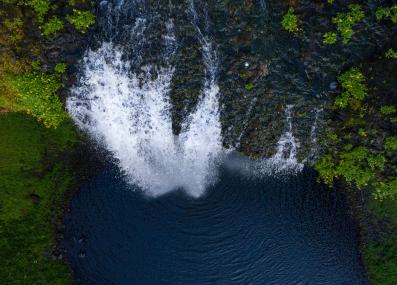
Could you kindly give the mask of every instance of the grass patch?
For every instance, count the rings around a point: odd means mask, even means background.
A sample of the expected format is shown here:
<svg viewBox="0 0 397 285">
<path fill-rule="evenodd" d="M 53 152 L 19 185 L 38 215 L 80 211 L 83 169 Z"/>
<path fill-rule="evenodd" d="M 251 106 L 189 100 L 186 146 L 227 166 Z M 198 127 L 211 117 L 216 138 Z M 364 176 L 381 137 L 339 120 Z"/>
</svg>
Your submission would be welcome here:
<svg viewBox="0 0 397 285">
<path fill-rule="evenodd" d="M 63 123 L 56 129 L 49 129 L 37 123 L 33 118 L 21 113 L 2 113 L 0 118 L 0 186 L 0 279 L 2 284 L 70 284 L 70 278 L 67 266 L 61 261 L 55 261 L 50 258 L 52 247 L 54 243 L 55 231 L 52 221 L 59 215 L 63 195 L 70 186 L 74 178 L 73 173 L 61 158 L 62 153 L 73 146 L 78 140 L 75 131 L 71 122 L 67 121 Z"/>
</svg>

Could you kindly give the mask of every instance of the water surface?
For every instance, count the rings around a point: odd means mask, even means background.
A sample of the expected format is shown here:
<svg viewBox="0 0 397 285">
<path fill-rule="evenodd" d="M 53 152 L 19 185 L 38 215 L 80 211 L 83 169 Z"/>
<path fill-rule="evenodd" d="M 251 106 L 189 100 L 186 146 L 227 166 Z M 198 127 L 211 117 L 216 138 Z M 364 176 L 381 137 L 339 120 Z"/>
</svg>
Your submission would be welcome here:
<svg viewBox="0 0 397 285">
<path fill-rule="evenodd" d="M 348 213 L 344 197 L 334 191 L 325 189 L 316 183 L 312 172 L 304 171 L 297 176 L 282 179 L 270 178 L 249 178 L 230 170 L 223 170 L 218 182 L 207 190 L 202 197 L 194 199 L 181 190 L 156 198 L 150 198 L 138 189 L 125 183 L 116 168 L 109 166 L 81 189 L 72 202 L 71 211 L 66 218 L 65 246 L 79 284 L 115 284 L 119 285 L 190 284 L 204 285 L 209 284 L 270 284 L 279 285 L 306 284 L 353 285 L 366 284 L 364 271 L 360 264 L 356 238 L 357 232 Z"/>
</svg>

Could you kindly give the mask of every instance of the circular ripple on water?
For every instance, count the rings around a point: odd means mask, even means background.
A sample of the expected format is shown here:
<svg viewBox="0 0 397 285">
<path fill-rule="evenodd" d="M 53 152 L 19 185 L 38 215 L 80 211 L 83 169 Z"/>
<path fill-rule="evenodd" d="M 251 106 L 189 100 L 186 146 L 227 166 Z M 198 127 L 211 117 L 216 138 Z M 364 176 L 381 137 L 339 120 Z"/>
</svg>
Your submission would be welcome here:
<svg viewBox="0 0 397 285">
<path fill-rule="evenodd" d="M 356 243 L 356 232 L 347 214 L 343 196 L 317 186 L 311 172 L 305 171 L 301 174 L 281 180 L 271 178 L 249 179 L 229 170 L 223 172 L 218 183 L 208 190 L 205 195 L 197 199 L 186 196 L 183 191 L 177 191 L 155 199 L 149 197 L 125 183 L 112 166 L 89 182 L 77 195 L 71 204 L 71 212 L 66 219 L 65 247 L 80 284 L 140 284 L 185 284 L 273 284 L 278 285 L 301 284 L 352 284 L 367 284 L 359 261 Z"/>
</svg>

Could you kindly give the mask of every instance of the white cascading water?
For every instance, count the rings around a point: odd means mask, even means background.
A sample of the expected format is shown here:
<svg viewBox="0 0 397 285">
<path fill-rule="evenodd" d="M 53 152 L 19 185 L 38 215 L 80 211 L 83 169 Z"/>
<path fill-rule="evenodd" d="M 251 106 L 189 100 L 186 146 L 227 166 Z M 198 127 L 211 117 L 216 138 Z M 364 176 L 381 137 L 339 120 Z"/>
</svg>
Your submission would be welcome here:
<svg viewBox="0 0 397 285">
<path fill-rule="evenodd" d="M 303 169 L 304 165 L 297 160 L 297 154 L 299 146 L 299 143 L 296 139 L 293 134 L 292 115 L 291 111 L 293 107 L 292 105 L 287 105 L 285 112 L 287 129 L 282 135 L 279 140 L 277 144 L 277 150 L 275 154 L 270 158 L 262 160 L 259 164 L 258 170 L 261 175 L 265 174 L 269 175 L 270 174 L 297 173 Z"/>
<path fill-rule="evenodd" d="M 107 149 L 112 153 L 129 182 L 139 186 L 150 195 L 157 196 L 179 188 L 183 189 L 193 197 L 198 197 L 204 192 L 207 186 L 216 180 L 216 165 L 222 154 L 221 129 L 219 118 L 218 87 L 216 79 L 217 65 L 217 58 L 210 39 L 202 33 L 197 23 L 198 16 L 191 0 L 189 12 L 197 31 L 197 35 L 202 47 L 202 52 L 206 68 L 206 76 L 200 102 L 194 111 L 183 125 L 182 132 L 178 137 L 173 134 L 170 110 L 169 94 L 171 82 L 174 72 L 174 67 L 143 66 L 139 74 L 131 72 L 130 63 L 122 60 L 123 51 L 111 43 L 103 43 L 100 49 L 88 52 L 83 61 L 83 74 L 80 84 L 74 88 L 67 102 L 67 109 L 78 124 Z M 166 28 L 164 56 L 168 56 L 175 51 L 176 43 L 172 21 L 168 21 Z M 132 37 L 144 39 L 142 25 L 146 21 L 137 18 L 132 33 L 138 33 Z"/>
</svg>

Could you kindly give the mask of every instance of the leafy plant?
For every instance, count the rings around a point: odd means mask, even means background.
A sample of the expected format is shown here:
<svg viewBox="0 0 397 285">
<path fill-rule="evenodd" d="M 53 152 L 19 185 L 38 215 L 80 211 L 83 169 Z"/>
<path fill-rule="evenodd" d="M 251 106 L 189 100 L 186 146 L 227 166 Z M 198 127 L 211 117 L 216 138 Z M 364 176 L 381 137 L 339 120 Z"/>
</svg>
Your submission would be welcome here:
<svg viewBox="0 0 397 285">
<path fill-rule="evenodd" d="M 357 102 L 361 101 L 366 97 L 367 93 L 367 88 L 365 85 L 365 78 L 363 74 L 356 68 L 351 68 L 350 70 L 342 74 L 338 78 L 338 80 L 342 86 L 344 90 L 341 95 L 336 98 L 335 103 L 339 108 L 345 108 L 348 104 L 355 106 Z"/>
<path fill-rule="evenodd" d="M 389 137 L 385 139 L 385 149 L 391 151 L 396 151 L 397 149 L 397 137 L 395 136 L 391 137 Z"/>
<path fill-rule="evenodd" d="M 54 71 L 60 74 L 61 74 L 65 73 L 67 68 L 65 63 L 59 63 L 54 67 Z"/>
<path fill-rule="evenodd" d="M 75 9 L 73 9 L 73 14 L 66 17 L 67 21 L 73 25 L 74 25 L 77 30 L 83 33 L 84 33 L 95 23 L 95 19 L 96 19 L 95 15 L 88 11 L 83 11 Z"/>
<path fill-rule="evenodd" d="M 45 16 L 48 12 L 50 8 L 50 1 L 48 0 L 27 0 L 27 4 L 32 7 L 34 11 L 35 11 L 37 16 L 37 20 L 41 23 L 44 22 L 44 18 Z"/>
<path fill-rule="evenodd" d="M 390 49 L 385 53 L 385 57 L 391 59 L 397 59 L 397 51 L 392 50 L 394 49 Z"/>
<path fill-rule="evenodd" d="M 45 23 L 41 26 L 42 34 L 45 36 L 52 36 L 56 35 L 56 33 L 63 29 L 64 25 L 62 20 L 55 16 L 47 22 Z"/>
<path fill-rule="evenodd" d="M 323 43 L 326 44 L 335 44 L 337 41 L 337 33 L 333 32 L 328 32 L 324 34 L 323 39 Z"/>
<path fill-rule="evenodd" d="M 376 17 L 378 21 L 385 19 L 390 19 L 395 25 L 397 22 L 397 4 L 392 5 L 394 6 L 388 7 L 381 7 L 377 8 L 376 13 Z"/>
<path fill-rule="evenodd" d="M 337 16 L 332 19 L 332 22 L 337 25 L 337 29 L 340 34 L 342 38 L 342 41 L 345 45 L 349 42 L 353 35 L 353 31 L 352 29 L 353 25 L 361 21 L 364 17 L 365 16 L 363 11 L 362 10 L 360 5 L 356 4 L 351 4 L 347 7 L 349 7 L 350 11 L 346 13 L 340 13 L 342 12 L 337 13 Z"/>
<path fill-rule="evenodd" d="M 395 107 L 391 105 L 386 105 L 388 106 L 382 106 L 380 110 L 383 115 L 388 115 L 396 113 L 396 111 L 397 111 Z"/>
<path fill-rule="evenodd" d="M 291 6 L 286 14 L 285 14 L 281 23 L 283 28 L 288 31 L 290 32 L 294 32 L 295 33 L 299 31 L 298 24 L 298 19 L 294 12 L 294 10 Z"/>
<path fill-rule="evenodd" d="M 249 82 L 250 83 L 245 84 L 245 89 L 249 91 L 253 89 L 254 87 L 253 83 Z"/>
</svg>

